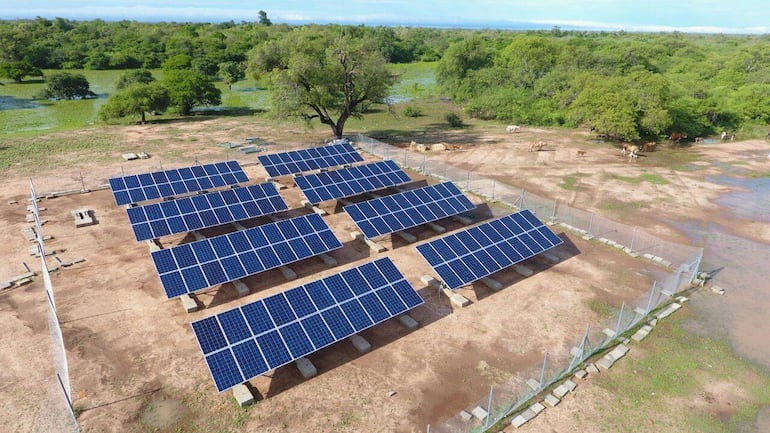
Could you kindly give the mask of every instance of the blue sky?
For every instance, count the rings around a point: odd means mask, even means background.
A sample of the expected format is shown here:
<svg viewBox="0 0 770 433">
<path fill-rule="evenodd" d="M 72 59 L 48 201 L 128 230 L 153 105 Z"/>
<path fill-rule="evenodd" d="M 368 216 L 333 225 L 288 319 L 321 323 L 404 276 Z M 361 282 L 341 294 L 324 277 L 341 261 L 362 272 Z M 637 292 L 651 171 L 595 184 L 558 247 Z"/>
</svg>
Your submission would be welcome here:
<svg viewBox="0 0 770 433">
<path fill-rule="evenodd" d="M 721 33 L 770 33 L 770 9 L 766 0 L 578 0 L 523 0 L 513 1 L 491 0 L 455 1 L 439 0 L 427 1 L 405 0 L 290 0 L 254 2 L 239 0 L 164 0 L 160 1 L 130 0 L 37 0 L 30 2 L 3 0 L 0 5 L 0 18 L 6 19 L 43 17 L 50 18 L 90 19 L 156 21 L 256 21 L 259 9 L 265 10 L 272 22 L 305 23 L 335 23 L 480 27 L 545 28 L 557 25 L 564 29 L 583 28 L 597 30 L 657 31 L 673 31 Z"/>
</svg>

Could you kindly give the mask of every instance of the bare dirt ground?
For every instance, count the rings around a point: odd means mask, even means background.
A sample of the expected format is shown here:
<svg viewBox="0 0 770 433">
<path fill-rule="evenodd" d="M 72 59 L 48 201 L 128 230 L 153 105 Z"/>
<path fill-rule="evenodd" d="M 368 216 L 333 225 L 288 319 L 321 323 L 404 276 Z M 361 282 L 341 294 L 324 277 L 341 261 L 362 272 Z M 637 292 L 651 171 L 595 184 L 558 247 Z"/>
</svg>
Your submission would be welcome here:
<svg viewBox="0 0 770 433">
<path fill-rule="evenodd" d="M 604 319 L 589 306 L 596 300 L 612 305 L 641 296 L 661 271 L 654 266 L 557 230 L 567 242 L 555 252 L 564 260 L 554 266 L 538 258 L 528 263 L 538 272 L 526 279 L 508 270 L 494 276 L 506 286 L 497 294 L 478 284 L 459 292 L 474 302 L 469 308 L 458 310 L 420 282 L 420 275 L 432 273 L 413 246 L 385 237 L 386 251 L 427 302 L 411 313 L 421 326 L 411 333 L 394 321 L 382 324 L 362 333 L 375 349 L 363 356 L 343 341 L 310 356 L 320 375 L 305 381 L 291 365 L 250 382 L 263 400 L 247 411 L 237 409 L 228 394 L 217 394 L 192 333 L 189 322 L 371 260 L 375 254 L 349 238 L 354 225 L 339 206 L 324 207 L 333 214 L 325 218 L 345 247 L 332 253 L 340 265 L 328 270 L 317 258 L 291 265 L 300 278 L 287 283 L 277 270 L 246 279 L 252 294 L 238 300 L 229 284 L 203 292 L 198 297 L 205 309 L 186 315 L 177 301 L 166 301 L 145 244 L 135 242 L 123 208 L 116 207 L 108 190 L 44 200 L 45 235 L 55 236 L 47 245 L 66 261 L 81 257 L 87 261 L 55 272 L 52 279 L 69 361 L 74 400 L 84 432 L 158 431 L 389 431 L 418 432 L 459 412 L 493 385 L 537 363 L 545 352 L 566 354 L 586 325 Z M 709 203 L 726 188 L 704 181 L 704 175 L 719 173 L 709 161 L 740 161 L 757 171 L 770 171 L 766 142 L 742 142 L 698 148 L 695 171 L 674 171 L 651 164 L 666 152 L 654 152 L 630 163 L 615 149 L 592 143 L 579 133 L 527 130 L 519 134 L 487 134 L 464 150 L 445 154 L 453 164 L 569 202 L 574 206 L 606 213 L 608 201 L 641 203 L 634 213 L 618 213 L 652 232 L 680 240 L 684 237 L 658 220 L 658 213 L 685 218 L 724 217 Z M 165 167 L 235 158 L 245 163 L 256 159 L 218 148 L 215 143 L 256 135 L 291 147 L 324 139 L 324 133 L 246 124 L 229 119 L 195 123 L 123 128 L 110 132 L 122 137 L 112 153 L 35 175 L 38 192 L 77 187 L 81 171 L 88 186 L 104 182 L 112 175 L 158 169 L 160 159 Z M 40 408 L 41 386 L 51 378 L 50 346 L 41 280 L 0 294 L 0 364 L 0 421 L 12 431 L 29 431 Z M 27 254 L 31 244 L 22 237 L 28 192 L 27 175 L 10 173 L 0 187 L 0 214 L 7 227 L 0 236 L 5 247 L 0 253 L 0 280 L 23 272 L 22 261 L 39 270 L 39 262 Z M 85 206 L 94 209 L 97 225 L 75 229 L 69 211 Z M 628 184 L 615 176 L 639 176 L 645 173 L 660 174 L 669 184 Z M 292 210 L 288 215 L 302 214 L 299 189 L 291 187 L 281 192 Z M 765 223 L 747 223 L 730 229 L 766 238 L 769 231 Z M 119 154 L 144 150 L 154 155 L 150 160 L 123 162 Z M 503 211 L 480 204 L 473 217 L 479 221 Z M 565 176 L 580 172 L 578 190 L 559 188 Z M 530 140 L 545 139 L 549 145 L 542 152 L 527 152 Z M 254 183 L 266 176 L 261 167 L 249 165 L 247 172 Z M 422 240 L 436 238 L 434 233 L 416 228 L 410 232 Z M 165 247 L 191 240 L 178 235 L 164 239 Z M 457 222 L 443 222 L 451 232 L 461 227 Z M 588 151 L 584 160 L 575 158 L 577 148 Z M 564 431 L 543 426 L 531 431 Z M 214 229 L 203 233 L 213 236 L 223 231 Z M 266 218 L 245 225 L 264 223 Z M 419 183 L 419 174 L 409 173 Z"/>
</svg>

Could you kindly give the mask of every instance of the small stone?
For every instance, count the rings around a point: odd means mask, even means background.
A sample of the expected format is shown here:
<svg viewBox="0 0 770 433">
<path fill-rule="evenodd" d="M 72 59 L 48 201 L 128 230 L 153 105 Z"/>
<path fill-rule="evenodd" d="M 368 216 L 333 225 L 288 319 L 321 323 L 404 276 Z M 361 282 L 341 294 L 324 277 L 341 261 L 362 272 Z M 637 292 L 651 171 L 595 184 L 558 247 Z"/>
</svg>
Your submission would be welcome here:
<svg viewBox="0 0 770 433">
<path fill-rule="evenodd" d="M 390 391 L 388 395 L 390 397 L 392 397 L 396 395 L 398 393 L 395 391 Z"/>
</svg>

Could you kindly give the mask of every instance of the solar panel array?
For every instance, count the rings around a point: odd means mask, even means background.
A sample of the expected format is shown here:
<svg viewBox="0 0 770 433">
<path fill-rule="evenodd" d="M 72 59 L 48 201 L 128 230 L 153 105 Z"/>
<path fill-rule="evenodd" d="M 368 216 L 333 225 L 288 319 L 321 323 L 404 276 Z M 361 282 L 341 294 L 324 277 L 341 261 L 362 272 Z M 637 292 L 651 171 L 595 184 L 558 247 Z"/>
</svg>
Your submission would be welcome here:
<svg viewBox="0 0 770 433">
<path fill-rule="evenodd" d="M 342 247 L 340 242 L 323 219 L 318 214 L 310 214 L 194 242 L 156 251 L 151 254 L 167 298 L 172 298 L 275 268 Z"/>
<path fill-rule="evenodd" d="M 563 243 L 548 227 L 528 210 L 523 210 L 517 213 L 490 221 L 471 228 L 418 246 L 418 250 L 439 275 L 445 284 L 453 290 L 517 263 Z"/>
<path fill-rule="evenodd" d="M 451 182 L 445 182 L 440 184 L 428 186 L 360 203 L 344 206 L 345 210 L 367 238 L 371 238 L 409 228 L 474 209 L 475 205 Z"/>
<path fill-rule="evenodd" d="M 217 388 L 221 392 L 315 351 L 420 305 L 424 302 L 389 258 L 382 258 L 343 272 L 309 283 L 192 323 L 193 329 Z"/>
<path fill-rule="evenodd" d="M 200 229 L 234 222 L 287 210 L 288 206 L 279 194 L 273 183 L 264 183 L 187 197 L 138 207 L 127 208 L 127 213 L 137 241 L 158 238 L 172 234 L 188 232 Z"/>
<path fill-rule="evenodd" d="M 116 201 L 117 205 L 122 205 L 178 195 L 246 182 L 249 180 L 247 176 L 237 161 L 223 162 L 148 173 L 111 178 L 109 183 Z"/>
<path fill-rule="evenodd" d="M 335 144 L 312 148 L 257 156 L 270 177 L 299 173 L 363 161 L 362 156 L 348 143 Z"/>
<path fill-rule="evenodd" d="M 383 161 L 345 168 L 337 170 L 295 177 L 295 182 L 300 188 L 310 203 L 315 204 L 325 201 L 347 197 L 366 192 L 402 184 L 412 179 L 392 161 Z"/>
</svg>

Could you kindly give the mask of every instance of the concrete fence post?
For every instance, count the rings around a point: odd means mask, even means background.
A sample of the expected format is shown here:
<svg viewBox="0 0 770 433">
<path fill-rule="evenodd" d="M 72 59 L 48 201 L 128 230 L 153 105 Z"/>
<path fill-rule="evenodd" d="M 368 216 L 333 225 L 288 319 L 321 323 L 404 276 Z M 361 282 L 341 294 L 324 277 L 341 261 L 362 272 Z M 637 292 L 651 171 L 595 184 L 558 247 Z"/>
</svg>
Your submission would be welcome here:
<svg viewBox="0 0 770 433">
<path fill-rule="evenodd" d="M 589 225 L 587 230 L 587 234 L 590 235 L 592 235 L 593 222 L 594 218 L 594 214 L 592 213 L 589 220 Z"/>
<path fill-rule="evenodd" d="M 470 190 L 470 182 L 471 174 L 470 169 L 467 174 L 466 190 Z"/>
<path fill-rule="evenodd" d="M 629 249 L 630 251 L 634 251 L 634 246 L 635 244 L 638 227 L 634 227 L 632 231 L 632 237 L 630 242 Z"/>
<path fill-rule="evenodd" d="M 621 333 L 620 329 L 625 308 L 625 301 L 623 301 L 621 307 L 621 308 L 616 326 L 615 333 L 615 335 L 619 335 Z"/>
<path fill-rule="evenodd" d="M 519 202 L 519 209 L 524 209 L 525 195 L 525 191 L 526 190 L 522 189 Z"/>
<path fill-rule="evenodd" d="M 654 295 L 657 283 L 657 280 L 655 280 L 650 291 L 650 294 L 647 306 L 644 313 L 649 314 L 652 308 L 653 297 Z"/>
<path fill-rule="evenodd" d="M 493 179 L 492 184 L 491 197 L 494 202 L 495 199 L 495 187 L 496 183 Z"/>
<path fill-rule="evenodd" d="M 547 351 L 544 356 L 544 359 L 539 382 L 539 387 L 538 391 L 543 389 L 543 384 L 546 366 L 547 366 L 548 355 Z"/>
<path fill-rule="evenodd" d="M 488 400 L 487 411 L 487 415 L 485 423 L 485 428 L 488 428 L 492 419 L 492 412 L 491 412 L 493 397 L 493 392 L 494 386 L 490 386 L 489 398 Z"/>
</svg>

